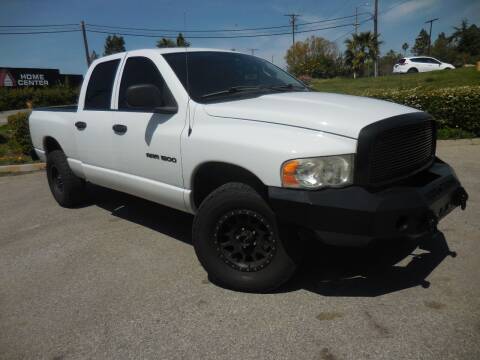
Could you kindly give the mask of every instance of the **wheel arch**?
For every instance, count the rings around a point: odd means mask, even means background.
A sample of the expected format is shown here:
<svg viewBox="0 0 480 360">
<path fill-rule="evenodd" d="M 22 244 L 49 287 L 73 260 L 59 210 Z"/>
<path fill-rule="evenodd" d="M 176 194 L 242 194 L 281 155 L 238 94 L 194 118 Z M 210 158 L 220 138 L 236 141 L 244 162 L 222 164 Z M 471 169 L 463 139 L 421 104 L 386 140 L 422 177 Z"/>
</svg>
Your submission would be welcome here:
<svg viewBox="0 0 480 360">
<path fill-rule="evenodd" d="M 205 198 L 213 191 L 217 188 L 229 182 L 238 182 L 246 184 L 255 189 L 262 197 L 267 198 L 267 186 L 251 171 L 241 166 L 230 163 L 217 161 L 213 161 L 203 163 L 197 166 L 192 174 L 191 187 L 192 191 L 191 196 L 192 208 L 197 209 Z"/>
<path fill-rule="evenodd" d="M 63 153 L 63 150 L 59 143 L 54 137 L 50 136 L 45 136 L 43 140 L 43 148 L 45 152 L 46 155 L 51 152 L 55 150 L 61 150 Z"/>
</svg>

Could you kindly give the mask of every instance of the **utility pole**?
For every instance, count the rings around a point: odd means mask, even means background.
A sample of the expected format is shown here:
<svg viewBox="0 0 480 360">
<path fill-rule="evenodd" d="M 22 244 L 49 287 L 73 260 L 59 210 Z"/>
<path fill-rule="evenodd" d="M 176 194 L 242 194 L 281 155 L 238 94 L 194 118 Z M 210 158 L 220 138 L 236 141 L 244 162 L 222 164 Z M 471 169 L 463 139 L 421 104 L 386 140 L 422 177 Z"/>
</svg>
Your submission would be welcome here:
<svg viewBox="0 0 480 360">
<path fill-rule="evenodd" d="M 358 19 L 358 7 L 355 7 L 355 25 L 354 23 L 355 30 L 355 34 L 358 34 L 358 24 L 359 26 Z"/>
<path fill-rule="evenodd" d="M 89 67 L 91 62 L 90 60 L 90 56 L 88 46 L 87 38 L 86 34 L 85 25 L 84 21 L 82 19 L 80 26 L 81 24 L 81 29 L 83 37 L 83 39 L 85 50 L 87 65 Z"/>
<path fill-rule="evenodd" d="M 430 55 L 431 45 L 432 26 L 433 22 L 439 20 L 439 18 L 434 18 L 436 19 L 432 19 L 425 22 L 426 23 L 430 23 L 429 39 L 428 50 L 428 55 Z"/>
<path fill-rule="evenodd" d="M 260 50 L 256 48 L 249 48 L 246 50 L 250 50 L 252 56 L 256 53 L 254 52 Z"/>
<path fill-rule="evenodd" d="M 271 58 L 271 63 L 274 64 L 274 55 L 272 55 Z"/>
<path fill-rule="evenodd" d="M 296 44 L 295 43 L 295 25 L 297 18 L 301 15 L 292 13 L 293 14 L 287 14 L 283 15 L 286 16 L 290 17 L 290 22 L 292 26 L 292 45 Z"/>
<path fill-rule="evenodd" d="M 375 0 L 374 11 L 374 37 L 376 42 L 378 43 L 378 0 Z M 374 77 L 377 77 L 378 75 L 378 53 L 375 54 L 374 65 Z M 378 47 L 377 45 L 377 50 L 379 50 Z"/>
</svg>

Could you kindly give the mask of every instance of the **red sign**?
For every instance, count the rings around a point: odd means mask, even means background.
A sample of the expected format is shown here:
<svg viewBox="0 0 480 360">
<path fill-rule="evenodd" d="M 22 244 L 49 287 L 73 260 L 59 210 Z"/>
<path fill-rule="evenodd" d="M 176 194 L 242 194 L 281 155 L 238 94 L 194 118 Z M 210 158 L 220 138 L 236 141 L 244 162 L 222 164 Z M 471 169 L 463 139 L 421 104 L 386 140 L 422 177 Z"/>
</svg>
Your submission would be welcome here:
<svg viewBox="0 0 480 360">
<path fill-rule="evenodd" d="M 7 70 L 2 69 L 1 71 L 0 69 L 0 87 L 15 87 L 16 85 L 16 83 L 14 77 L 10 74 L 11 73 Z"/>
</svg>

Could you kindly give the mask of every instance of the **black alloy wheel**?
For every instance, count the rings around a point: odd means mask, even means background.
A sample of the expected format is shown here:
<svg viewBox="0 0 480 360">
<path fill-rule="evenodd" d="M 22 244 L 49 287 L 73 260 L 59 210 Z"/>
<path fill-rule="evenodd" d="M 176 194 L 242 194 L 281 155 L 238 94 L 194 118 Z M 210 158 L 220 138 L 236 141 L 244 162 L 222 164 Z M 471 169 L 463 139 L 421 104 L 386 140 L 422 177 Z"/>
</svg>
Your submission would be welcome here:
<svg viewBox="0 0 480 360">
<path fill-rule="evenodd" d="M 253 272 L 261 270 L 270 263 L 276 252 L 276 241 L 274 232 L 266 219 L 260 214 L 254 211 L 237 209 L 228 212 L 219 219 L 214 230 L 214 241 L 216 248 L 224 262 L 233 268 L 240 271 Z"/>
</svg>

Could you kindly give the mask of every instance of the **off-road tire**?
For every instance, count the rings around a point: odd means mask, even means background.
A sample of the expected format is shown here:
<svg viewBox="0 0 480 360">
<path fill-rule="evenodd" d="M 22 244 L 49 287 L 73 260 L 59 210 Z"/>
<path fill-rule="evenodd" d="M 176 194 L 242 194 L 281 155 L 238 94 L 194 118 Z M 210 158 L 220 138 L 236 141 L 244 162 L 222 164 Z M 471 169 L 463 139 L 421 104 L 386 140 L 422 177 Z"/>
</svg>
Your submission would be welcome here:
<svg viewBox="0 0 480 360">
<path fill-rule="evenodd" d="M 80 204 L 84 198 L 85 190 L 85 181 L 74 174 L 68 164 L 65 154 L 60 150 L 55 150 L 47 154 L 47 177 L 49 186 L 53 196 L 59 205 L 63 207 L 74 207 Z"/>
<path fill-rule="evenodd" d="M 253 292 L 265 292 L 273 290 L 286 282 L 294 274 L 296 267 L 295 255 L 290 253 L 291 242 L 296 240 L 289 231 L 280 231 L 275 215 L 265 200 L 250 186 L 240 183 L 228 183 L 219 187 L 205 198 L 198 210 L 193 223 L 193 243 L 198 259 L 214 283 L 235 290 Z M 229 229 L 238 229 L 246 242 L 250 241 L 249 245 L 238 239 L 234 230 L 219 234 L 228 221 L 232 221 Z M 235 242 L 235 246 L 231 253 L 224 249 L 229 247 L 222 244 Z M 244 259 L 249 265 L 242 265 L 240 260 L 232 260 L 233 255 Z M 237 248 L 239 252 L 245 251 L 244 255 L 233 254 Z M 258 260 L 259 256 L 263 256 L 263 252 L 269 254 Z M 229 241 L 221 242 L 228 235 Z M 245 221 L 245 231 L 242 225 Z M 260 229 L 255 233 L 256 228 Z"/>
</svg>

